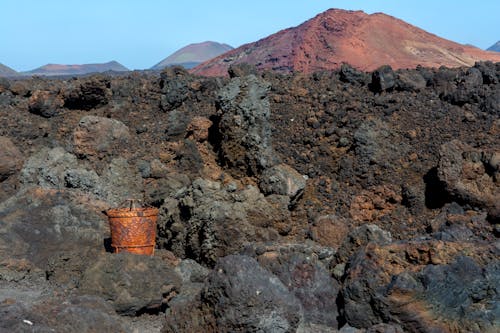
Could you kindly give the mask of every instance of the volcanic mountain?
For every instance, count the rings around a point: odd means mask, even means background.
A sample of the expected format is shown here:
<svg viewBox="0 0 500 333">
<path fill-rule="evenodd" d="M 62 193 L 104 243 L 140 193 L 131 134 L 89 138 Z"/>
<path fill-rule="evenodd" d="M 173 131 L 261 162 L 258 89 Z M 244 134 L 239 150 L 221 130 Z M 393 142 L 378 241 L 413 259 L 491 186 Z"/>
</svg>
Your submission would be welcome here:
<svg viewBox="0 0 500 333">
<path fill-rule="evenodd" d="M 306 73 L 337 68 L 343 63 L 348 63 L 352 66 L 362 70 L 371 71 L 386 63 L 394 68 L 414 68 L 418 65 L 429 67 L 438 67 L 442 65 L 449 67 L 469 66 L 480 60 L 500 61 L 500 55 L 493 52 L 488 52 L 471 46 L 467 46 L 444 39 L 409 24 L 401 20 L 382 13 L 367 14 L 362 11 L 349 11 L 337 9 L 330 9 L 296 27 L 280 31 L 256 42 L 247 44 L 197 66 L 192 72 L 199 75 L 214 76 L 227 75 L 227 70 L 231 64 L 246 63 L 252 64 L 261 70 L 275 70 L 281 72 L 299 71 Z"/>
<path fill-rule="evenodd" d="M 154 66 L 150 69 L 159 70 L 165 67 L 175 65 L 179 65 L 189 69 L 203 62 L 218 56 L 233 49 L 230 45 L 209 41 L 204 41 L 206 42 L 190 44 L 178 50 Z"/>
<path fill-rule="evenodd" d="M 48 64 L 33 70 L 22 73 L 28 75 L 42 75 L 47 76 L 70 75 L 81 75 L 91 73 L 100 73 L 110 71 L 121 72 L 130 70 L 125 67 L 116 61 L 112 61 L 107 63 L 90 64 L 74 65 Z"/>
<path fill-rule="evenodd" d="M 491 51 L 500 52 L 500 41 L 497 42 L 486 50 Z"/>
<path fill-rule="evenodd" d="M 17 76 L 18 74 L 19 73 L 9 67 L 4 65 L 0 63 L 0 77 L 8 77 Z"/>
</svg>

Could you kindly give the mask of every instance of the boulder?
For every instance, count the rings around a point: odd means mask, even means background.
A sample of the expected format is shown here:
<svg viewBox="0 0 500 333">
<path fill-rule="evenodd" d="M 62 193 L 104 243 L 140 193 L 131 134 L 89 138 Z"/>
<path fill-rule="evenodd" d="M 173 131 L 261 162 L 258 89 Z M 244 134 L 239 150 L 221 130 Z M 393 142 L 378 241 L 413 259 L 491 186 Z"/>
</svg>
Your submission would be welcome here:
<svg viewBox="0 0 500 333">
<path fill-rule="evenodd" d="M 500 220 L 500 185 L 498 181 L 500 173 L 500 152 L 494 151 L 482 151 L 471 147 L 456 140 L 444 144 L 440 147 L 439 154 L 438 177 L 444 186 L 447 193 L 453 198 L 459 202 L 487 210 L 492 220 Z"/>
<path fill-rule="evenodd" d="M 202 300 L 213 309 L 218 331 L 227 332 L 295 332 L 301 319 L 301 306 L 299 301 L 279 279 L 267 270 L 261 267 L 255 259 L 246 256 L 232 255 L 219 260 L 213 271 L 208 276 L 206 286 L 202 293 Z"/>
<path fill-rule="evenodd" d="M 28 103 L 29 107 L 29 112 L 39 115 L 43 117 L 48 118 L 55 116 L 59 113 L 64 104 L 64 100 L 59 95 L 49 91 L 35 90 L 29 99 Z"/>
<path fill-rule="evenodd" d="M 267 195 L 274 194 L 288 196 L 292 202 L 296 201 L 303 193 L 306 185 L 306 178 L 288 165 L 284 164 L 279 164 L 263 171 L 259 179 L 260 179 L 259 186 L 263 193 Z"/>
<path fill-rule="evenodd" d="M 392 69 L 389 65 L 385 65 L 372 72 L 372 81 L 370 85 L 370 89 L 375 92 L 389 91 L 393 89 L 396 84 L 396 75 Z"/>
<path fill-rule="evenodd" d="M 33 263 L 40 268 L 45 269 L 50 259 L 64 252 L 80 252 L 80 259 L 104 253 L 105 249 L 103 243 L 104 239 L 109 237 L 109 230 L 106 216 L 101 212 L 108 208 L 107 204 L 80 193 L 64 190 L 37 188 L 27 188 L 0 204 L 0 257 L 5 258 L 26 259 Z"/>
<path fill-rule="evenodd" d="M 109 101 L 112 95 L 110 79 L 100 76 L 92 76 L 88 78 L 79 78 L 69 82 L 62 93 L 64 100 L 64 106 L 69 109 L 88 110 L 106 105 Z"/>
<path fill-rule="evenodd" d="M 310 227 L 309 232 L 311 239 L 316 242 L 323 246 L 327 246 L 336 249 L 340 246 L 348 234 L 352 227 L 353 221 L 345 218 L 334 215 L 323 215 L 316 218 Z"/>
<path fill-rule="evenodd" d="M 219 182 L 197 178 L 191 185 L 175 194 L 174 198 L 166 198 L 163 205 L 160 209 L 160 216 L 158 224 L 159 232 L 159 241 L 164 244 L 179 257 L 184 258 L 188 257 L 212 266 L 217 258 L 236 253 L 241 250 L 244 244 L 255 241 L 269 241 L 278 239 L 278 229 L 289 230 L 285 226 L 290 224 L 290 214 L 286 204 L 274 201 L 274 195 L 267 198 L 255 187 L 250 185 L 240 190 L 235 190 L 224 186 Z"/>
<path fill-rule="evenodd" d="M 405 331 L 416 332 L 448 331 L 461 332 L 479 331 L 484 332 L 494 332 L 498 326 L 499 310 L 496 306 L 499 295 L 498 291 L 500 267 L 498 263 L 498 249 L 493 245 L 483 243 L 428 241 L 412 241 L 379 245 L 372 242 L 350 259 L 348 266 L 342 292 L 344 303 L 344 314 L 348 324 L 358 328 L 369 328 L 375 325 L 384 323 L 401 325 Z"/>
<path fill-rule="evenodd" d="M 3 181 L 15 173 L 20 170 L 23 164 L 23 157 L 21 153 L 14 143 L 7 137 L 3 136 L 0 136 L 0 182 Z"/>
<path fill-rule="evenodd" d="M 270 106 L 267 94 L 270 88 L 270 84 L 254 75 L 250 75 L 243 77 L 235 77 L 218 92 L 218 103 L 222 113 L 219 125 L 219 131 L 221 136 L 220 149 L 220 154 L 223 162 L 238 176 L 257 175 L 265 169 L 273 166 L 278 163 L 277 153 L 273 150 L 271 142 Z"/>
<path fill-rule="evenodd" d="M 83 274 L 78 290 L 80 294 L 98 295 L 111 303 L 113 307 L 118 313 L 126 315 L 134 315 L 141 311 L 159 309 L 167 303 L 180 288 L 181 284 L 181 279 L 171 266 L 167 265 L 161 258 L 136 255 L 125 253 L 109 254 L 100 257 Z"/>
<path fill-rule="evenodd" d="M 108 155 L 115 155 L 126 149 L 131 137 L 129 131 L 128 127 L 118 120 L 94 116 L 83 116 L 73 134 L 73 139 L 74 153 L 81 158 L 102 158 Z"/>
</svg>

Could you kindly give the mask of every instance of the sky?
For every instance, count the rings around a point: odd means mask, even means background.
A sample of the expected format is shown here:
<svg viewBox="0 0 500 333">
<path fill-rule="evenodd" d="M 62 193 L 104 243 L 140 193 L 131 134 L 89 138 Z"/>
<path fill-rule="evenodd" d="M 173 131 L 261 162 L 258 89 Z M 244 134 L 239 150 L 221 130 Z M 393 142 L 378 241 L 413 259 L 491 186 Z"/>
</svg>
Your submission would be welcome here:
<svg viewBox="0 0 500 333">
<path fill-rule="evenodd" d="M 180 48 L 190 44 L 209 40 L 228 44 L 234 47 L 258 40 L 285 28 L 296 26 L 330 8 L 338 8 L 352 10 L 362 10 L 367 13 L 384 12 L 437 35 L 464 44 L 471 44 L 484 50 L 500 40 L 500 0 L 344 0 L 340 1 L 330 0 L 171 0 L 0 0 L 0 62 L 18 71 L 27 71 L 49 63 L 68 64 L 101 63 L 116 60 L 130 69 L 148 69 Z"/>
</svg>

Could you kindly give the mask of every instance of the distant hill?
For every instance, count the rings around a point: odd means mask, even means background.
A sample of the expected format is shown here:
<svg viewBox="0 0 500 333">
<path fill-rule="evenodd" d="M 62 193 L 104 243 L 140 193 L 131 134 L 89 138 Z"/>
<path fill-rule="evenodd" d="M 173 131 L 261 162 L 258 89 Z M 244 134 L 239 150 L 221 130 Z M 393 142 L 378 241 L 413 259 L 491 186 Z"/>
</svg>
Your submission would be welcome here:
<svg viewBox="0 0 500 333">
<path fill-rule="evenodd" d="M 0 76 L 5 77 L 17 76 L 19 73 L 9 67 L 4 65 L 0 63 Z"/>
<path fill-rule="evenodd" d="M 491 51 L 500 52 L 500 41 L 497 42 L 486 50 Z"/>
<path fill-rule="evenodd" d="M 66 65 L 58 64 L 48 64 L 33 70 L 22 73 L 25 75 L 38 75 L 45 76 L 68 75 L 81 75 L 91 73 L 98 73 L 110 71 L 122 72 L 123 71 L 130 71 L 126 67 L 115 61 L 111 61 L 111 62 L 99 64 Z"/>
<path fill-rule="evenodd" d="M 246 63 L 253 64 L 260 70 L 273 70 L 285 73 L 295 71 L 307 73 L 338 68 L 343 63 L 347 63 L 356 68 L 369 71 L 386 64 L 396 68 L 414 68 L 418 65 L 429 67 L 438 67 L 442 65 L 450 67 L 470 66 L 479 60 L 500 61 L 500 55 L 473 47 L 467 46 L 444 39 L 409 24 L 401 20 L 382 13 L 367 14 L 361 11 L 349 11 L 337 9 L 330 9 L 296 27 L 280 31 L 256 42 L 247 44 L 208 61 L 191 70 L 194 74 L 212 76 L 225 76 L 230 64 Z"/>
<path fill-rule="evenodd" d="M 211 41 L 206 41 L 206 42 L 190 44 L 178 50 L 151 68 L 154 70 L 160 70 L 168 66 L 179 65 L 189 69 L 203 62 L 213 58 L 233 49 L 234 48 L 229 45 Z"/>
</svg>

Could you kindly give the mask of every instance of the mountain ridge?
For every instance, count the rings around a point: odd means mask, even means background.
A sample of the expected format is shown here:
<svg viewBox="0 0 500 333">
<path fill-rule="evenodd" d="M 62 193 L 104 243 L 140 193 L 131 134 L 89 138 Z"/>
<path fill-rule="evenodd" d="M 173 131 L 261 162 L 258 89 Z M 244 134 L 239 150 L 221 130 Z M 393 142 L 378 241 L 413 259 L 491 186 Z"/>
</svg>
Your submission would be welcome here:
<svg viewBox="0 0 500 333">
<path fill-rule="evenodd" d="M 10 77 L 19 75 L 19 73 L 13 69 L 1 63 L 0 64 L 0 77 Z"/>
<path fill-rule="evenodd" d="M 438 67 L 442 65 L 450 67 L 470 66 L 479 60 L 487 60 L 500 61 L 500 56 L 494 53 L 481 50 L 477 48 L 460 44 L 447 40 L 394 17 L 381 13 L 367 14 L 362 11 L 349 11 L 338 9 L 330 9 L 295 27 L 285 29 L 252 43 L 248 43 L 204 63 L 191 70 L 194 74 L 210 76 L 225 76 L 230 65 L 247 62 L 254 65 L 260 70 L 274 70 L 280 72 L 290 72 L 297 71 L 307 73 L 322 70 L 338 69 L 342 63 L 348 63 L 357 69 L 370 71 L 387 64 L 395 68 L 414 68 L 418 65 L 429 67 Z"/>
<path fill-rule="evenodd" d="M 209 41 L 199 43 L 193 43 L 181 48 L 170 55 L 152 67 L 150 68 L 153 70 L 160 70 L 168 66 L 176 65 L 180 65 L 186 68 L 191 68 L 203 62 L 218 56 L 234 48 L 228 44 Z"/>
<path fill-rule="evenodd" d="M 33 70 L 24 72 L 21 74 L 26 75 L 42 75 L 46 76 L 69 75 L 80 75 L 92 73 L 99 73 L 109 71 L 115 71 L 119 72 L 124 71 L 128 71 L 130 70 L 116 61 L 109 61 L 111 62 L 103 63 L 79 64 L 73 64 L 69 65 L 63 64 L 47 64 Z"/>
</svg>

